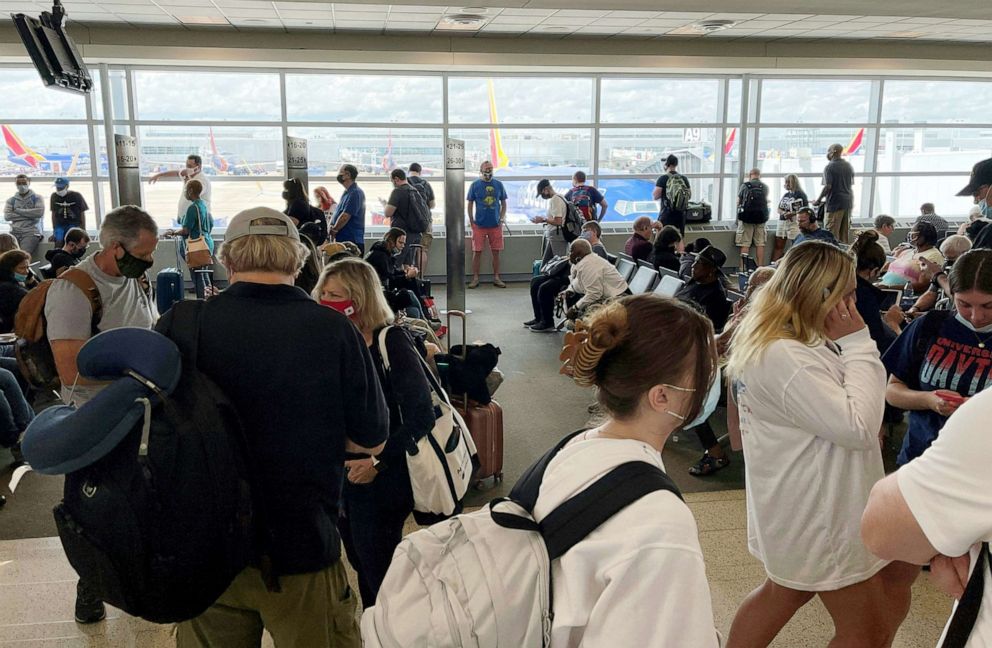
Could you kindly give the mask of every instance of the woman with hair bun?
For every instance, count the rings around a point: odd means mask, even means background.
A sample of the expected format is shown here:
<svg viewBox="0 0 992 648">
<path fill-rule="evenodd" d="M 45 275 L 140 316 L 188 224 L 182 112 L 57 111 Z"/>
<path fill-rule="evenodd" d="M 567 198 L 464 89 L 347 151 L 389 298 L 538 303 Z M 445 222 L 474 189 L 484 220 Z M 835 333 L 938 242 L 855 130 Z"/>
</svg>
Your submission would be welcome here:
<svg viewBox="0 0 992 648">
<path fill-rule="evenodd" d="M 652 295 L 637 295 L 608 304 L 588 318 L 586 331 L 569 335 L 562 372 L 571 375 L 579 385 L 595 387 L 605 422 L 578 435 L 553 458 L 544 475 L 533 517 L 539 521 L 559 505 L 620 464 L 634 461 L 647 462 L 663 470 L 661 451 L 671 433 L 707 416 L 714 402 L 712 387 L 716 386 L 716 355 L 712 324 L 692 307 Z M 554 611 L 550 645 L 557 647 L 657 646 L 717 647 L 718 635 L 714 627 L 711 601 L 696 525 L 689 508 L 673 492 L 657 490 L 621 510 L 552 564 Z M 659 346 L 658 337 L 680 342 Z"/>
<path fill-rule="evenodd" d="M 886 254 L 879 242 L 879 233 L 872 229 L 863 231 L 858 234 L 850 250 L 855 257 L 857 277 L 856 306 L 868 329 L 869 334 L 875 342 L 880 354 L 885 352 L 901 331 L 904 316 L 899 304 L 894 304 L 886 311 L 884 321 L 881 312 L 881 304 L 885 293 L 874 285 L 887 261 Z"/>
<path fill-rule="evenodd" d="M 734 383 L 745 459 L 749 551 L 765 565 L 767 578 L 738 608 L 728 639 L 727 648 L 768 646 L 791 617 L 814 596 L 819 596 L 834 622 L 835 635 L 829 647 L 881 648 L 889 646 L 910 605 L 910 587 L 920 568 L 902 563 L 889 563 L 870 554 L 860 538 L 860 521 L 872 486 L 885 475 L 877 437 L 883 415 L 886 375 L 876 347 L 855 304 L 856 272 L 851 256 L 832 245 L 813 241 L 792 248 L 756 297 L 733 335 L 727 371 Z"/>
</svg>

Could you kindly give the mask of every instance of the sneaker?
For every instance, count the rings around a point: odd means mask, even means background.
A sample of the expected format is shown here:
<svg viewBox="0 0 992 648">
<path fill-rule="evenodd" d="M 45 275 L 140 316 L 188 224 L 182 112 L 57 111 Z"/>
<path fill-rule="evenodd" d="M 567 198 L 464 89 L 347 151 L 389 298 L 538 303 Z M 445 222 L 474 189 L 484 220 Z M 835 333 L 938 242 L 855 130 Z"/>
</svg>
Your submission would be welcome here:
<svg viewBox="0 0 992 648">
<path fill-rule="evenodd" d="M 533 326 L 539 323 L 540 321 L 539 319 L 535 318 L 530 320 L 523 323 L 523 326 L 528 328 Z"/>
<path fill-rule="evenodd" d="M 555 332 L 556 329 L 553 324 L 543 322 L 539 322 L 534 325 L 529 327 L 531 331 L 538 332 Z"/>
<path fill-rule="evenodd" d="M 104 603 L 99 599 L 92 596 L 82 582 L 77 583 L 77 594 L 74 617 L 76 622 L 82 624 L 92 624 L 103 620 L 106 616 L 106 609 Z"/>
<path fill-rule="evenodd" d="M 478 287 L 479 285 L 479 279 L 477 278 L 473 278 L 469 283 L 467 286 L 470 289 L 474 289 Z"/>
<path fill-rule="evenodd" d="M 498 288 L 506 288 L 506 284 L 499 278 L 495 278 L 493 282 L 493 285 Z"/>
</svg>

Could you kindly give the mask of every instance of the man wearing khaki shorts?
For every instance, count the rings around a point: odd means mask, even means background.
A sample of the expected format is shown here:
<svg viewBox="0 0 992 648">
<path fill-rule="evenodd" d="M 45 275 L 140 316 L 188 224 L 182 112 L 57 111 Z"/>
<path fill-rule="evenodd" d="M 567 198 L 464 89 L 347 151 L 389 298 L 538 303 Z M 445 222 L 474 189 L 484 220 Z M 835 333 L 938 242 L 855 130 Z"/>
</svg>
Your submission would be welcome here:
<svg viewBox="0 0 992 648">
<path fill-rule="evenodd" d="M 756 260 L 759 266 L 764 262 L 764 249 L 767 237 L 766 225 L 769 215 L 768 201 L 769 189 L 760 179 L 760 169 L 754 168 L 749 173 L 749 180 L 742 184 L 738 193 L 738 225 L 735 240 L 736 246 L 740 248 L 741 257 L 741 267 L 744 267 L 743 255 L 748 255 L 752 244 L 756 247 Z"/>
<path fill-rule="evenodd" d="M 828 164 L 824 167 L 823 178 L 823 188 L 818 199 L 814 202 L 814 206 L 819 206 L 825 199 L 825 216 L 824 225 L 834 236 L 837 240 L 845 244 L 850 242 L 850 221 L 853 204 L 853 191 L 854 171 L 852 165 L 842 158 L 844 147 L 839 144 L 832 144 L 828 149 L 827 154 Z"/>
</svg>

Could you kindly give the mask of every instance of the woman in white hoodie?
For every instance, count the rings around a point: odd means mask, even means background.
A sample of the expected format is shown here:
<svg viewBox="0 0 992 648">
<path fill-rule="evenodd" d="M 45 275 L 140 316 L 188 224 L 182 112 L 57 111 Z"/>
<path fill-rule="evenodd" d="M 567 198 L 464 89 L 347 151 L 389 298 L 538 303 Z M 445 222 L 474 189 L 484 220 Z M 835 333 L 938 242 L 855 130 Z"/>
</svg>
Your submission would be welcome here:
<svg viewBox="0 0 992 648">
<path fill-rule="evenodd" d="M 533 516 L 539 521 L 556 507 L 620 464 L 633 461 L 647 462 L 663 470 L 661 451 L 669 435 L 711 412 L 719 395 L 713 327 L 702 314 L 679 302 L 647 294 L 624 298 L 602 307 L 588 319 L 588 331 L 570 335 L 563 359 L 569 360 L 563 370 L 583 386 L 596 386 L 598 402 L 608 418 L 599 426 L 578 435 L 554 457 L 544 475 Z M 682 646 L 696 648 L 717 648 L 719 640 L 714 626 L 711 599 L 695 522 L 688 507 L 672 491 L 651 492 L 617 513 L 552 564 L 554 615 L 551 633 L 551 648 L 614 648 L 620 646 Z M 658 339 L 679 340 L 671 344 L 658 344 Z"/>
<path fill-rule="evenodd" d="M 767 646 L 800 607 L 818 594 L 835 623 L 835 635 L 830 647 L 872 648 L 889 646 L 910 606 L 910 587 L 919 567 L 881 560 L 868 551 L 859 537 L 860 521 L 872 486 L 885 475 L 877 435 L 883 416 L 886 375 L 876 347 L 855 305 L 856 277 L 854 259 L 830 244 L 811 242 L 792 248 L 755 299 L 733 336 L 727 370 L 735 385 L 746 468 L 749 551 L 765 564 L 768 579 L 747 597 L 737 612 L 728 639 L 728 648 Z"/>
</svg>

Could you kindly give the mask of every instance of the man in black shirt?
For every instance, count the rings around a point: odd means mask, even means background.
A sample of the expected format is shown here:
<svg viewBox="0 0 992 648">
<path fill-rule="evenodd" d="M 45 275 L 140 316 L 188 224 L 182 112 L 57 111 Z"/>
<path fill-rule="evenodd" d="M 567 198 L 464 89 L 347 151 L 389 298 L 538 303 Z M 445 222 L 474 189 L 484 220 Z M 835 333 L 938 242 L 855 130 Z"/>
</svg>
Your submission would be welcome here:
<svg viewBox="0 0 992 648">
<path fill-rule="evenodd" d="M 66 232 L 64 245 L 60 248 L 54 248 L 46 253 L 45 258 L 52 264 L 48 275 L 52 278 L 58 277 L 69 268 L 78 264 L 85 254 L 90 240 L 89 236 L 84 230 L 77 228 L 72 228 Z"/>
<path fill-rule="evenodd" d="M 854 171 L 852 165 L 842 158 L 844 147 L 839 144 L 833 144 L 828 148 L 827 155 L 828 163 L 824 169 L 823 176 L 823 188 L 820 195 L 814 203 L 815 207 L 826 200 L 824 225 L 834 236 L 840 242 L 849 243 L 850 221 L 853 204 L 853 193 Z"/>
<path fill-rule="evenodd" d="M 436 201 L 434 191 L 429 181 L 421 177 L 422 167 L 419 163 L 414 162 L 410 164 L 407 176 L 407 180 L 409 184 L 419 191 L 424 198 L 429 208 L 432 210 L 436 207 Z M 420 244 L 422 248 L 421 259 L 415 259 L 415 263 L 422 271 L 426 272 L 428 260 L 428 256 L 433 240 L 433 220 L 430 228 L 421 234 L 421 239 Z"/>
<path fill-rule="evenodd" d="M 85 213 L 89 210 L 85 198 L 79 193 L 69 189 L 70 181 L 65 177 L 58 177 L 54 182 L 56 190 L 50 197 L 50 210 L 52 214 L 52 223 L 54 235 L 50 240 L 55 242 L 55 248 L 62 247 L 67 231 L 72 228 L 79 228 L 85 231 L 86 227 Z"/>
<path fill-rule="evenodd" d="M 677 172 L 678 160 L 677 156 L 669 154 L 665 162 L 665 173 L 657 179 L 653 194 L 653 200 L 660 200 L 660 210 L 658 219 L 662 226 L 671 225 L 679 229 L 681 234 L 685 235 L 686 209 L 679 209 L 676 203 L 683 202 L 687 205 L 691 194 L 690 186 L 687 178 Z M 679 196 L 684 193 L 684 198 Z"/>
<path fill-rule="evenodd" d="M 198 647 L 260 645 L 264 625 L 278 646 L 360 646 L 355 614 L 356 602 L 340 559 L 340 537 L 336 528 L 346 452 L 378 455 L 388 436 L 388 411 L 366 343 L 354 325 L 341 313 L 320 305 L 293 284 L 307 254 L 292 220 L 271 208 L 260 207 L 238 213 L 230 223 L 218 257 L 229 273 L 230 287 L 201 306 L 198 368 L 224 390 L 244 424 L 249 456 L 253 458 L 251 483 L 260 512 L 260 555 L 269 558 L 280 590 L 267 589 L 257 563 L 245 569 L 211 608 L 195 619 L 179 624 L 177 643 L 185 648 Z M 167 334 L 173 323 L 174 309 L 162 316 L 156 329 Z"/>
<path fill-rule="evenodd" d="M 726 261 L 726 256 L 720 249 L 710 246 L 699 252 L 693 265 L 691 279 L 676 292 L 674 298 L 697 305 L 711 321 L 716 332 L 720 332 L 728 320 L 731 310 L 731 305 L 727 300 L 727 294 L 721 278 L 723 274 L 722 268 Z"/>
<path fill-rule="evenodd" d="M 414 203 L 415 198 L 412 194 L 420 192 L 408 182 L 405 172 L 401 169 L 394 169 L 389 176 L 394 188 L 385 207 L 384 215 L 390 222 L 391 226 L 402 229 L 406 233 L 407 239 L 401 260 L 406 265 L 414 266 L 416 262 L 412 246 L 420 245 L 422 237 L 423 230 L 418 220 Z"/>
</svg>

